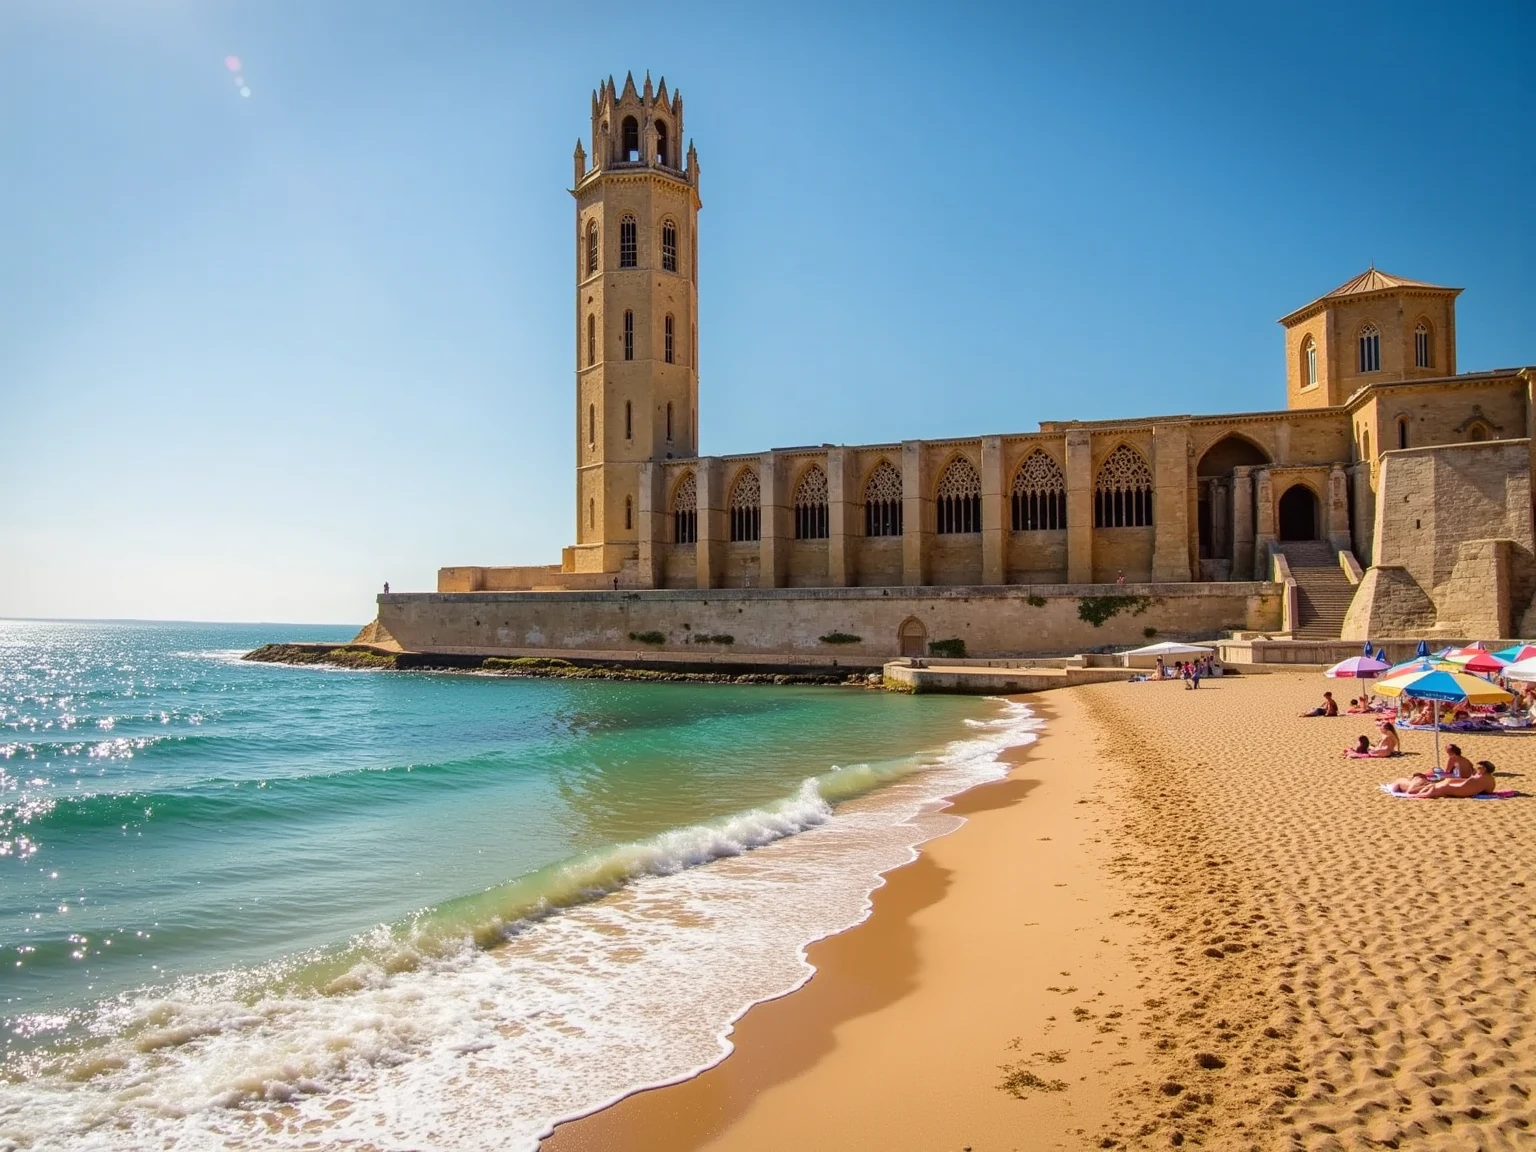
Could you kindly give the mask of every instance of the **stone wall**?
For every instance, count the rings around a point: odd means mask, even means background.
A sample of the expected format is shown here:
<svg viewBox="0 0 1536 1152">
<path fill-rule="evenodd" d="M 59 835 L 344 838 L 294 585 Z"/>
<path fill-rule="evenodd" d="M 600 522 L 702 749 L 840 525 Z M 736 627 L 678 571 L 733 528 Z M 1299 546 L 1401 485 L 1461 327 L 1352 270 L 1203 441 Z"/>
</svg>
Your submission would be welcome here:
<svg viewBox="0 0 1536 1152">
<path fill-rule="evenodd" d="M 1496 636 L 1523 630 L 1520 622 L 1536 591 L 1536 551 L 1533 539 L 1528 440 L 1521 439 L 1388 451 L 1380 457 L 1372 553 L 1375 565 L 1365 575 L 1345 622 L 1343 637 L 1351 639 L 1429 631 Z"/>
<path fill-rule="evenodd" d="M 1268 583 L 1187 583 L 1030 587 L 652 590 L 625 592 L 394 593 L 378 597 L 379 624 L 407 650 L 487 654 L 549 651 L 644 651 L 885 656 L 901 655 L 898 635 L 904 624 L 917 620 L 925 640 L 964 639 L 968 654 L 980 657 L 1078 652 L 1103 646 L 1128 647 L 1146 643 L 1149 628 L 1162 638 L 1211 638 L 1228 629 L 1277 630 L 1280 623 L 1280 588 Z M 655 647 L 631 639 L 631 634 L 662 632 L 666 643 Z M 860 637 L 856 643 L 828 644 L 820 638 L 836 632 Z M 730 644 L 695 641 L 699 635 L 733 637 Z M 1083 612 L 1104 616 L 1098 627 L 1083 618 Z"/>
</svg>

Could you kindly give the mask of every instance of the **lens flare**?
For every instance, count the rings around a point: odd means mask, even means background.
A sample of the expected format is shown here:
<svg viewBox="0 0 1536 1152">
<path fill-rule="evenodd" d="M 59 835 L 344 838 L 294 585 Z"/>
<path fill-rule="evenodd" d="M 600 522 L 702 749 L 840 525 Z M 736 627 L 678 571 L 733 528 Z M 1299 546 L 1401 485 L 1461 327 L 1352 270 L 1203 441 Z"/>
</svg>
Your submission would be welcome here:
<svg viewBox="0 0 1536 1152">
<path fill-rule="evenodd" d="M 242 69 L 242 64 L 240 58 L 234 55 L 227 55 L 224 60 L 225 67 L 232 73 L 239 73 Z"/>
</svg>

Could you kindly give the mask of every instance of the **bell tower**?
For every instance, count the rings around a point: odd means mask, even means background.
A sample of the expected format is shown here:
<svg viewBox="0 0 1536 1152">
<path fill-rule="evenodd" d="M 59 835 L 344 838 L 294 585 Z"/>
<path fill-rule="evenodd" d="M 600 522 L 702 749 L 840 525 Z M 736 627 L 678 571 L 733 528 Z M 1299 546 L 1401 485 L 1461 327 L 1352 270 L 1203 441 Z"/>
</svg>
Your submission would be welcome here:
<svg viewBox="0 0 1536 1152">
<path fill-rule="evenodd" d="M 683 156 L 683 101 L 679 92 L 669 93 L 664 78 L 654 91 L 649 74 L 638 92 L 631 73 L 620 92 L 611 77 L 592 94 L 591 162 L 579 139 L 574 154 L 576 289 L 576 395 L 577 541 L 564 566 L 567 571 L 617 573 L 639 554 L 639 470 L 642 462 L 697 455 L 697 264 L 698 162 L 691 142 Z"/>
</svg>

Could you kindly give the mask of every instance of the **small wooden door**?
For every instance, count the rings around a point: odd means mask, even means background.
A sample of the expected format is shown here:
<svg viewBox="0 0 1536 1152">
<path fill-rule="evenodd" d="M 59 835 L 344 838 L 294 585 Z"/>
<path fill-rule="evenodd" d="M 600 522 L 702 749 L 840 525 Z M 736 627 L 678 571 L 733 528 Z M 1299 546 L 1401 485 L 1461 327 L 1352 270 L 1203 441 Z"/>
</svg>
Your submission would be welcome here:
<svg viewBox="0 0 1536 1152">
<path fill-rule="evenodd" d="M 905 657 L 922 657 L 926 650 L 926 629 L 919 619 L 909 617 L 900 627 L 898 636 L 900 654 Z"/>
</svg>

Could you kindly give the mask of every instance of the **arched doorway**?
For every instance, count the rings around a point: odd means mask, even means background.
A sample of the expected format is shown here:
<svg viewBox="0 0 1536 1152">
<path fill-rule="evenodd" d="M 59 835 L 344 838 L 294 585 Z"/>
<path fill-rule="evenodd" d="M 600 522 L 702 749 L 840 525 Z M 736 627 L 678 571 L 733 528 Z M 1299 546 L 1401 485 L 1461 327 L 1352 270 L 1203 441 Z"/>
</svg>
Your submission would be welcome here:
<svg viewBox="0 0 1536 1152">
<path fill-rule="evenodd" d="M 1251 556 L 1237 556 L 1238 536 L 1250 541 L 1254 514 L 1252 485 L 1239 492 L 1233 484 L 1234 470 L 1239 467 L 1263 467 L 1271 462 L 1269 455 L 1253 441 L 1236 434 L 1228 434 L 1208 447 L 1197 462 L 1197 537 L 1201 579 L 1247 578 L 1245 565 L 1251 564 Z M 1247 503 L 1239 509 L 1238 501 L 1245 498 Z M 1245 526 L 1244 532 L 1238 533 L 1239 522 Z"/>
<path fill-rule="evenodd" d="M 905 657 L 920 657 L 925 654 L 927 632 L 922 622 L 914 617 L 910 617 L 900 625 L 898 636 L 900 654 Z"/>
<path fill-rule="evenodd" d="M 1281 496 L 1278 507 L 1279 537 L 1281 541 L 1307 541 L 1319 539 L 1319 500 L 1310 488 L 1303 484 L 1295 484 Z"/>
</svg>

